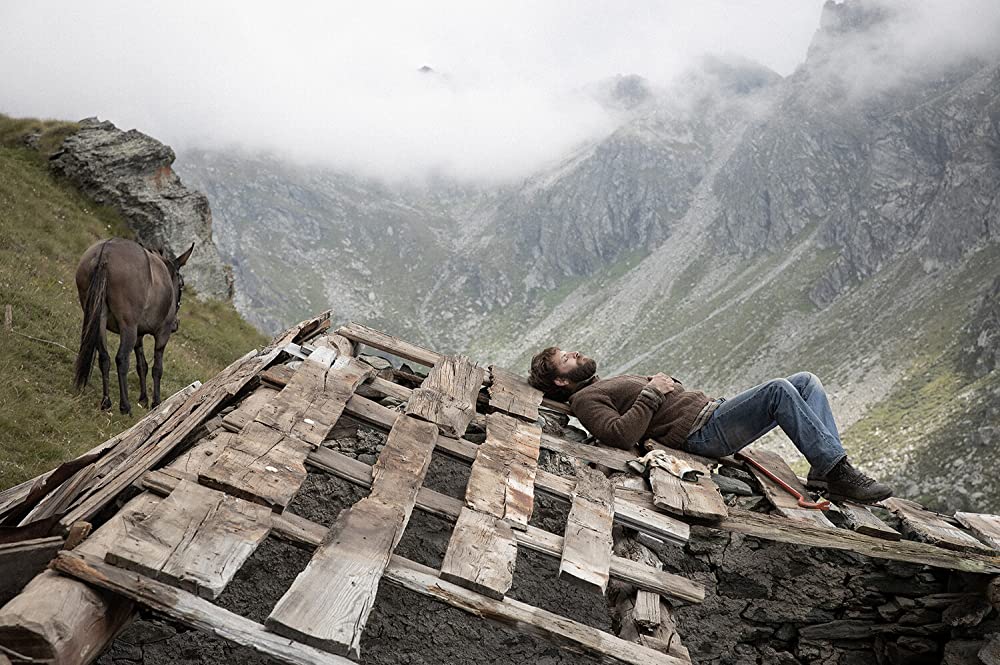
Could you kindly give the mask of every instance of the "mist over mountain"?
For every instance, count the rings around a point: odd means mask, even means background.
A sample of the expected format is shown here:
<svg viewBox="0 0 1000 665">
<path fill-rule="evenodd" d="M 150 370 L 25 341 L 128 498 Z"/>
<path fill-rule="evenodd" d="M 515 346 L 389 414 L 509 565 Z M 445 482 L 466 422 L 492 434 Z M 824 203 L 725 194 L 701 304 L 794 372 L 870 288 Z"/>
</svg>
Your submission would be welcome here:
<svg viewBox="0 0 1000 665">
<path fill-rule="evenodd" d="M 176 165 L 186 180 L 205 190 L 213 203 L 219 251 L 234 265 L 240 311 L 269 331 L 324 307 L 444 351 L 464 351 L 523 370 L 533 351 L 550 344 L 573 345 L 598 357 L 605 373 L 668 371 L 714 394 L 729 394 L 766 379 L 807 368 L 825 378 L 853 453 L 862 463 L 904 485 L 905 493 L 948 496 L 952 508 L 999 503 L 995 441 L 1000 432 L 1000 381 L 993 370 L 997 344 L 990 290 L 1000 278 L 1000 201 L 1000 53 L 972 32 L 962 47 L 942 42 L 936 56 L 923 50 L 929 43 L 924 5 L 888 2 L 827 3 L 805 63 L 788 77 L 736 56 L 702 58 L 668 85 L 656 85 L 636 73 L 603 79 L 580 89 L 618 119 L 613 131 L 569 150 L 562 159 L 514 184 L 464 183 L 442 177 L 418 184 L 388 185 L 342 171 L 296 166 L 275 157 L 210 150 L 187 150 Z M 946 492 L 960 476 L 961 493 Z"/>
</svg>

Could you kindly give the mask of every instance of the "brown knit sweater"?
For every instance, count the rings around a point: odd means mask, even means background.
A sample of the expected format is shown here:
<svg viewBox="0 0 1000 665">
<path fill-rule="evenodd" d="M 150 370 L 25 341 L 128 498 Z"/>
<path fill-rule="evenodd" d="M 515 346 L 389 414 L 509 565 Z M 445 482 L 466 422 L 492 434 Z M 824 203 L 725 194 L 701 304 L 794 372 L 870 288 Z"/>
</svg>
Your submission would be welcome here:
<svg viewBox="0 0 1000 665">
<path fill-rule="evenodd" d="M 670 448 L 681 448 L 699 412 L 710 400 L 703 392 L 684 389 L 679 383 L 672 392 L 665 395 L 648 385 L 649 378 L 630 374 L 597 381 L 579 390 L 570 397 L 569 403 L 574 415 L 604 445 L 628 450 L 646 439 L 653 439 Z"/>
</svg>

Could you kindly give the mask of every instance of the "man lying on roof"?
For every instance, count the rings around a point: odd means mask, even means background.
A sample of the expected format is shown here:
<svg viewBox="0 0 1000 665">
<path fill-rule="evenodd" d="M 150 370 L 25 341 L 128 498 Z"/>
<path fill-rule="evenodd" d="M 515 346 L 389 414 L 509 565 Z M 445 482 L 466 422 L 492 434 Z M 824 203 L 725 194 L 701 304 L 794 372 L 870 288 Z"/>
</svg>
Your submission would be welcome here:
<svg viewBox="0 0 1000 665">
<path fill-rule="evenodd" d="M 836 426 L 827 396 L 818 378 L 809 372 L 795 374 L 787 379 L 775 379 L 754 387 L 729 399 L 711 399 L 701 392 L 687 389 L 671 377 L 661 373 L 651 377 L 628 375 L 602 379 L 596 373 L 596 360 L 550 346 L 533 357 L 529 382 L 549 398 L 568 401 L 574 415 L 602 444 L 628 450 L 641 441 L 652 439 L 668 447 L 708 457 L 719 458 L 739 451 L 778 425 L 811 464 L 807 485 L 815 489 L 826 489 L 831 498 L 873 503 L 892 496 L 891 489 L 853 467 L 848 460 Z"/>
</svg>

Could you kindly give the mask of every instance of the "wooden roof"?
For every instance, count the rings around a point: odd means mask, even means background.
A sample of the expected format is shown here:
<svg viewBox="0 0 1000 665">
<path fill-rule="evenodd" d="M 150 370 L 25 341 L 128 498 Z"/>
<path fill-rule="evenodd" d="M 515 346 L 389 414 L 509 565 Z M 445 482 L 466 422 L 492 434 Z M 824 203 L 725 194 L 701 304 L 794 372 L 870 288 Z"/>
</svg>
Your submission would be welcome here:
<svg viewBox="0 0 1000 665">
<path fill-rule="evenodd" d="M 0 610 L 0 653 L 49 659 L 103 648 L 139 603 L 193 628 L 210 631 L 289 663 L 345 663 L 360 656 L 360 640 L 380 583 L 384 580 L 518 630 L 545 637 L 574 650 L 636 664 L 691 662 L 680 640 L 627 641 L 509 597 L 518 548 L 524 547 L 560 559 L 559 571 L 602 593 L 612 577 L 637 587 L 636 612 L 657 615 L 663 598 L 674 604 L 701 602 L 705 590 L 691 580 L 612 553 L 612 525 L 619 523 L 668 543 L 686 543 L 693 523 L 777 541 L 847 550 L 870 556 L 988 574 L 1000 574 L 998 518 L 961 512 L 956 518 L 932 514 L 913 502 L 892 499 L 884 505 L 901 519 L 899 532 L 863 506 L 840 504 L 832 517 L 789 504 L 767 477 L 758 479 L 775 512 L 768 514 L 728 506 L 707 473 L 696 483 L 683 482 L 661 469 L 652 469 L 650 486 L 638 475 L 617 483 L 587 468 L 588 462 L 627 472 L 630 454 L 544 434 L 536 421 L 541 408 L 566 412 L 565 405 L 546 401 L 518 375 L 499 367 L 483 368 L 467 357 L 442 355 L 355 323 L 330 332 L 328 312 L 280 334 L 266 350 L 248 353 L 206 384 L 187 387 L 130 429 L 65 467 L 0 494 L 0 524 L 10 527 L 0 548 L 0 569 L 18 562 L 20 578 L 31 575 L 58 550 L 50 571 L 38 575 L 27 589 Z M 311 561 L 260 625 L 211 602 L 269 534 L 315 549 Z M 309 473 L 330 473 L 371 491 L 326 528 L 286 509 Z M 456 523 L 440 571 L 393 554 L 415 508 Z M 373 467 L 322 445 L 344 413 L 389 433 L 386 443 Z M 446 496 L 423 485 L 434 450 L 472 465 L 464 499 Z M 429 367 L 427 378 L 411 389 L 398 371 L 378 370 L 356 358 L 359 343 Z M 535 490 L 569 501 L 569 521 L 563 535 L 530 524 Z M 554 475 L 537 466 L 542 448 L 576 461 L 576 478 Z M 89 526 L 130 485 L 144 490 L 87 537 Z M 473 421 L 487 433 L 481 445 L 461 438 Z M 701 471 L 720 462 L 670 451 Z M 799 481 L 778 457 L 766 463 L 792 484 Z M 401 411 L 376 401 L 387 395 L 406 404 Z M 112 595 L 94 594 L 92 586 L 110 590 Z"/>
</svg>

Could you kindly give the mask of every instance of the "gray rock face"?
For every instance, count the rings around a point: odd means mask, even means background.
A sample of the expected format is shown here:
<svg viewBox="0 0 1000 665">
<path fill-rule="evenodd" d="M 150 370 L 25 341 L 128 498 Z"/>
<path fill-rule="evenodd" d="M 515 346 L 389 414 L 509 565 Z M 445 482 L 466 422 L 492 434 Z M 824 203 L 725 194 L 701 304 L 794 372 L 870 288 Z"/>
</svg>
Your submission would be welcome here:
<svg viewBox="0 0 1000 665">
<path fill-rule="evenodd" d="M 978 302 L 973 315 L 966 329 L 969 342 L 964 349 L 962 358 L 964 368 L 976 377 L 985 376 L 1000 366 L 1000 278 L 997 278 Z"/>
<path fill-rule="evenodd" d="M 121 131 L 110 122 L 92 118 L 81 121 L 81 129 L 66 139 L 58 152 L 51 157 L 50 166 L 53 172 L 68 179 L 98 203 L 114 207 L 121 213 L 142 244 L 151 247 L 165 249 L 174 256 L 182 254 L 193 241 L 195 249 L 183 272 L 187 283 L 192 286 L 200 297 L 227 299 L 232 298 L 232 280 L 220 257 L 212 238 L 212 214 L 205 194 L 186 188 L 171 168 L 176 156 L 170 147 L 136 130 Z"/>
</svg>

